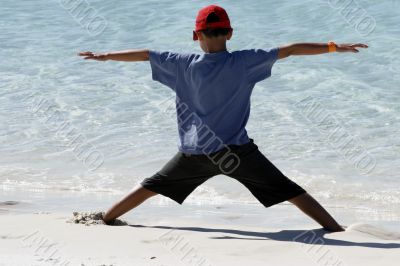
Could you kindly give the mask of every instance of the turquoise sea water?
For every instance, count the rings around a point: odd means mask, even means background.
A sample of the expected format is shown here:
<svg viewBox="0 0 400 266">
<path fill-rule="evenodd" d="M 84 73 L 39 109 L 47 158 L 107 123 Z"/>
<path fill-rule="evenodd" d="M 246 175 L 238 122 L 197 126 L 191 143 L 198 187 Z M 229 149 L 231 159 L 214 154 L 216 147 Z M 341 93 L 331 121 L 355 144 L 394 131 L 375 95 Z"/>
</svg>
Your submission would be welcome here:
<svg viewBox="0 0 400 266">
<path fill-rule="evenodd" d="M 81 60 L 75 53 L 86 50 L 103 51 L 142 48 L 202 53 L 197 43 L 191 40 L 193 24 L 198 9 L 210 2 L 204 1 L 8 1 L 0 4 L 0 201 L 16 200 L 30 204 L 50 205 L 71 198 L 97 195 L 92 201 L 85 201 L 88 207 L 105 204 L 100 198 L 120 197 L 143 178 L 156 172 L 177 150 L 177 131 L 174 117 L 166 111 L 173 100 L 173 92 L 152 80 L 149 63 L 90 62 Z M 269 159 L 288 176 L 300 184 L 330 208 L 338 210 L 356 210 L 370 220 L 400 221 L 400 138 L 400 45 L 400 1 L 303 1 L 219 1 L 231 17 L 234 35 L 228 46 L 229 50 L 272 47 L 292 42 L 363 42 L 371 47 L 356 54 L 334 54 L 284 59 L 274 65 L 272 77 L 256 85 L 252 99 L 252 110 L 248 128 L 250 135 Z M 185 204 L 191 205 L 258 204 L 252 195 L 235 181 L 223 176 L 218 176 L 206 182 L 189 197 Z M 152 200 L 153 205 L 170 204 L 169 199 Z"/>
</svg>

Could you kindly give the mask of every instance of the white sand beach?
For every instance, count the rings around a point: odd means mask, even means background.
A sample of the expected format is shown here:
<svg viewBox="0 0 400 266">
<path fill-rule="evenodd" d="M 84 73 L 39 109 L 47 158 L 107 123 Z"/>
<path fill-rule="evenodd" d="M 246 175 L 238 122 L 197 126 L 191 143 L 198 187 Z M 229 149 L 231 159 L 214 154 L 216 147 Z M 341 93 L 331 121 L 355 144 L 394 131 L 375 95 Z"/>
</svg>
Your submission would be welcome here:
<svg viewBox="0 0 400 266">
<path fill-rule="evenodd" d="M 39 213 L 35 214 L 5 214 L 0 217 L 0 265 L 144 265 L 170 266 L 175 265 L 295 265 L 350 265 L 354 266 L 397 265 L 400 258 L 400 233 L 393 232 L 361 224 L 349 226 L 346 232 L 336 233 L 327 233 L 321 229 L 309 228 L 292 229 L 213 225 L 206 222 L 198 224 L 183 222 L 176 218 L 163 219 L 147 224 L 129 221 L 128 226 L 84 225 L 65 222 L 73 216 L 68 213 Z"/>
</svg>

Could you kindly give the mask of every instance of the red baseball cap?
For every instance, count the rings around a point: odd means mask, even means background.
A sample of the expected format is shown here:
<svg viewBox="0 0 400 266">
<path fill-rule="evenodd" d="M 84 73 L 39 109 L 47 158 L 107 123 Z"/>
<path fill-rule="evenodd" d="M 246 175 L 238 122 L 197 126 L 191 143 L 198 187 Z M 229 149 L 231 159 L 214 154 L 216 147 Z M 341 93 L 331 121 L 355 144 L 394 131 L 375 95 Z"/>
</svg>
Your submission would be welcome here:
<svg viewBox="0 0 400 266">
<path fill-rule="evenodd" d="M 222 7 L 215 5 L 209 5 L 199 10 L 198 14 L 196 18 L 195 29 L 193 32 L 193 40 L 198 40 L 198 38 L 196 32 L 199 31 L 207 29 L 224 28 L 230 29 L 232 30 L 227 12 Z M 212 13 L 214 13 L 219 19 L 219 21 L 207 23 L 207 17 Z"/>
</svg>

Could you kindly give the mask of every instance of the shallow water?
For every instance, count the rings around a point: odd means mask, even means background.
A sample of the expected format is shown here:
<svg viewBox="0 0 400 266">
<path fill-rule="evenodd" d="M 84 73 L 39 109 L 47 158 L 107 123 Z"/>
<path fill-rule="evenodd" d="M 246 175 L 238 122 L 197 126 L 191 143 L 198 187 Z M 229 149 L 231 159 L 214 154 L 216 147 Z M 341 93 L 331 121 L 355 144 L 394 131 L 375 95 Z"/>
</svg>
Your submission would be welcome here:
<svg viewBox="0 0 400 266">
<path fill-rule="evenodd" d="M 165 111 L 174 98 L 169 89 L 151 80 L 150 65 L 146 63 L 88 62 L 77 57 L 76 52 L 85 50 L 102 51 L 141 48 L 200 52 L 198 44 L 191 41 L 191 32 L 197 10 L 204 5 L 205 1 L 122 1 L 115 2 L 88 1 L 80 8 L 94 8 L 96 21 L 81 19 L 71 7 L 74 1 L 5 1 L 0 7 L 0 59 L 0 167 L 1 201 L 11 200 L 34 201 L 29 195 L 72 195 L 96 192 L 96 196 L 121 195 L 142 179 L 158 170 L 177 150 L 177 134 L 175 118 Z M 269 159 L 288 176 L 303 186 L 330 208 L 360 210 L 373 220 L 398 221 L 400 216 L 400 160 L 399 155 L 400 101 L 400 47 L 394 44 L 400 40 L 399 1 L 354 1 L 354 7 L 362 11 L 359 16 L 348 16 L 339 5 L 333 6 L 331 1 L 282 1 L 266 4 L 262 1 L 248 1 L 244 4 L 220 1 L 230 15 L 235 34 L 228 49 L 267 48 L 290 42 L 324 42 L 329 40 L 367 43 L 371 47 L 356 54 L 334 54 L 286 59 L 274 65 L 272 77 L 256 86 L 252 99 L 252 111 L 248 127 L 250 135 Z M 208 181 L 191 195 L 185 203 L 192 205 L 257 204 L 252 195 L 235 181 L 219 175 Z M 54 204 L 58 200 L 43 196 L 44 205 Z M 330 118 L 331 124 L 327 128 L 321 121 L 321 117 Z M 153 205 L 164 204 L 169 199 L 152 200 Z M 308 109 L 310 103 L 315 104 L 318 116 Z M 75 149 L 78 139 L 84 150 Z"/>
</svg>

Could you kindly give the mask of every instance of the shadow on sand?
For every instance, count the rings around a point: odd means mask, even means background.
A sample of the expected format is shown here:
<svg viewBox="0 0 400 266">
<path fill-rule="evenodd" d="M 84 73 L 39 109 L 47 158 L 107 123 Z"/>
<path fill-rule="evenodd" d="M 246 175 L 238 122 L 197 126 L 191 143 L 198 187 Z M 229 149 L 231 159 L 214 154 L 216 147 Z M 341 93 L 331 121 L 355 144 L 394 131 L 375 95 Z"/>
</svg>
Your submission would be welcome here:
<svg viewBox="0 0 400 266">
<path fill-rule="evenodd" d="M 389 249 L 400 248 L 400 243 L 385 243 L 363 242 L 355 242 L 344 240 L 340 240 L 325 238 L 325 235 L 331 233 L 323 229 L 303 230 L 284 230 L 277 232 L 261 232 L 237 230 L 233 229 L 214 228 L 192 227 L 183 227 L 161 226 L 128 225 L 132 227 L 152 228 L 174 230 L 202 232 L 207 232 L 229 234 L 210 238 L 215 239 L 234 239 L 257 240 L 271 240 L 291 242 L 296 242 L 305 244 L 316 245 L 348 246 L 353 246 L 373 248 L 378 248 Z"/>
</svg>

